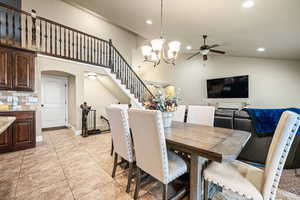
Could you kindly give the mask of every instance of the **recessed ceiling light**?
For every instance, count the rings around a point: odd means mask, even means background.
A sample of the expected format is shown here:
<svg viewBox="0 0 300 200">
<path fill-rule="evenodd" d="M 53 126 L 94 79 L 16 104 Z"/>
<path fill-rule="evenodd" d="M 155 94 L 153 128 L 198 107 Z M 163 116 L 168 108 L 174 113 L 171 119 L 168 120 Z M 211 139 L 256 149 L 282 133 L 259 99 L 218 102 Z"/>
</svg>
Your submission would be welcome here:
<svg viewBox="0 0 300 200">
<path fill-rule="evenodd" d="M 264 52 L 266 49 L 262 47 L 256 49 L 258 50 L 256 51 L 260 52 Z"/>
<path fill-rule="evenodd" d="M 192 48 L 190 45 L 186 47 L 187 50 L 191 50 Z"/>
<path fill-rule="evenodd" d="M 255 5 L 254 0 L 242 0 L 242 7 L 246 8 L 250 8 L 254 6 Z"/>
<path fill-rule="evenodd" d="M 152 25 L 153 24 L 152 20 L 146 20 L 146 23 L 150 25 Z"/>
</svg>

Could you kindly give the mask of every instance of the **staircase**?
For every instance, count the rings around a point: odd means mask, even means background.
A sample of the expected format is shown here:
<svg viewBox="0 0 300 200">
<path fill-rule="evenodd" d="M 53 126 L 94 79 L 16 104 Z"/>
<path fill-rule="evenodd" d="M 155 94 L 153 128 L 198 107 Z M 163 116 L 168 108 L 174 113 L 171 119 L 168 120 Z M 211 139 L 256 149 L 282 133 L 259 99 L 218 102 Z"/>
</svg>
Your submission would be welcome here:
<svg viewBox="0 0 300 200">
<path fill-rule="evenodd" d="M 107 41 L 50 20 L 36 15 L 34 10 L 30 13 L 23 11 L 7 5 L 0 2 L 0 45 L 3 46 L 34 51 L 39 54 L 61 58 L 83 63 L 105 68 L 109 76 L 130 98 L 136 107 L 143 108 L 143 102 L 148 99 L 153 97 L 153 95 L 141 79 L 134 71 L 114 45 L 111 40 Z"/>
</svg>

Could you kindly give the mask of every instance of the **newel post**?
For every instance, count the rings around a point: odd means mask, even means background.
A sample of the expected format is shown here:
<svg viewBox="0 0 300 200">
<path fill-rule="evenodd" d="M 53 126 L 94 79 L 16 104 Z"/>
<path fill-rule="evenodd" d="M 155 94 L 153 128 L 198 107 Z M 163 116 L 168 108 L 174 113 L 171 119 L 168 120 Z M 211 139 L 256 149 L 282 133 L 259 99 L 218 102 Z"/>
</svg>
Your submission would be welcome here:
<svg viewBox="0 0 300 200">
<path fill-rule="evenodd" d="M 36 26 L 36 12 L 33 8 L 31 13 L 32 21 L 32 47 L 34 47 L 35 49 L 36 45 L 36 29 L 37 31 Z"/>
</svg>

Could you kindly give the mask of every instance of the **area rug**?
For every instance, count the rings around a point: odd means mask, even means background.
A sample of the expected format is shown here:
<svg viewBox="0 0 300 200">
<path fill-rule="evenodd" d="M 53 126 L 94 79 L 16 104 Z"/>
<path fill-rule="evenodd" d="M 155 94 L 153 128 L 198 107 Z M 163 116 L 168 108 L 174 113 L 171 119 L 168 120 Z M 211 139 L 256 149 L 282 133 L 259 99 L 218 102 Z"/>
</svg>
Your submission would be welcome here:
<svg viewBox="0 0 300 200">
<path fill-rule="evenodd" d="M 220 192 L 216 193 L 213 198 L 212 200 L 248 200 L 248 199 L 241 197 L 230 191 L 226 190 L 225 189 L 222 193 Z M 276 200 L 300 200 L 300 197 L 294 194 L 280 190 L 278 190 Z"/>
</svg>

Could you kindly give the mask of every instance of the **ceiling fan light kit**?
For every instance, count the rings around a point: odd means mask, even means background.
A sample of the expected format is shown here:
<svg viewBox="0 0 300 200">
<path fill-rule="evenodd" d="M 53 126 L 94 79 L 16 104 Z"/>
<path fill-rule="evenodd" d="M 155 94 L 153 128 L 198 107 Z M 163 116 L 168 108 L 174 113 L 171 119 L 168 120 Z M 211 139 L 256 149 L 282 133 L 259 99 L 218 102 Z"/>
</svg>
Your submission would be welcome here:
<svg viewBox="0 0 300 200">
<path fill-rule="evenodd" d="M 225 54 L 225 52 L 223 51 L 212 49 L 217 47 L 221 46 L 217 44 L 212 45 L 208 45 L 206 44 L 206 40 L 208 36 L 207 35 L 203 35 L 204 44 L 200 47 L 198 52 L 187 58 L 187 60 L 189 60 L 198 55 L 202 54 L 203 60 L 203 61 L 207 61 L 208 60 L 208 56 L 210 53 Z"/>
<path fill-rule="evenodd" d="M 166 45 L 166 41 L 163 37 L 163 0 L 161 0 L 161 25 L 160 27 L 161 31 L 160 38 L 151 40 L 150 45 L 148 45 L 142 46 L 142 53 L 144 57 L 144 62 L 150 62 L 154 64 L 154 67 L 160 64 L 161 60 L 168 64 L 172 64 L 175 65 L 175 62 L 177 58 L 178 54 L 180 50 L 181 44 L 179 41 L 172 41 L 167 44 L 169 45 Z"/>
</svg>

